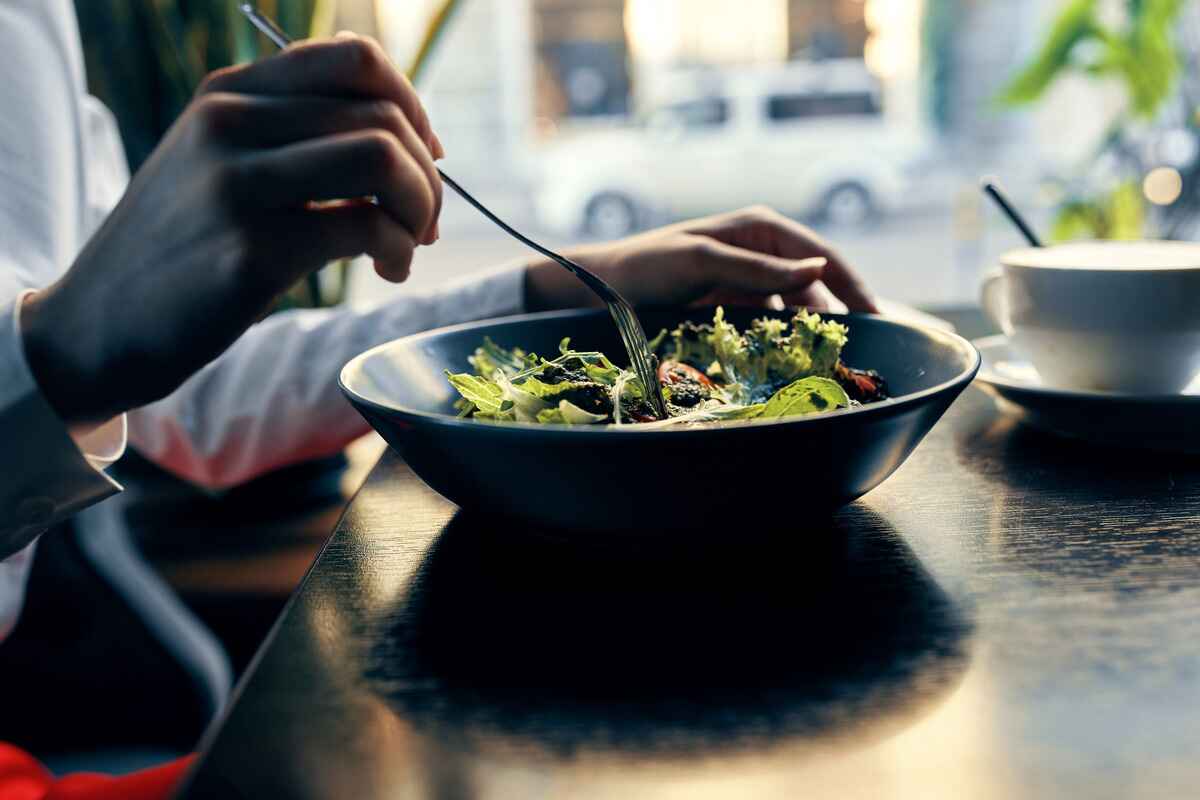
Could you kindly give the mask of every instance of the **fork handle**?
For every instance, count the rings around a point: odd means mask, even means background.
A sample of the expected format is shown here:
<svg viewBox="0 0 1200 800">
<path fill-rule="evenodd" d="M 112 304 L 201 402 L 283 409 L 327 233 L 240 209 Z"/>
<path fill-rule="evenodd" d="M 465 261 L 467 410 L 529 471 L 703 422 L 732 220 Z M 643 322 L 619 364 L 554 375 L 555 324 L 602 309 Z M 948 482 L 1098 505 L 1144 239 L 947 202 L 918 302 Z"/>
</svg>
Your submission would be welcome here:
<svg viewBox="0 0 1200 800">
<path fill-rule="evenodd" d="M 576 263 L 541 245 L 510 226 L 477 200 L 459 184 L 438 167 L 438 173 L 444 183 L 448 185 L 459 195 L 478 211 L 511 236 L 537 252 L 558 263 L 587 284 L 595 289 L 595 284 L 601 284 L 601 291 L 612 291 L 610 287 L 600 279 L 582 268 Z"/>
</svg>

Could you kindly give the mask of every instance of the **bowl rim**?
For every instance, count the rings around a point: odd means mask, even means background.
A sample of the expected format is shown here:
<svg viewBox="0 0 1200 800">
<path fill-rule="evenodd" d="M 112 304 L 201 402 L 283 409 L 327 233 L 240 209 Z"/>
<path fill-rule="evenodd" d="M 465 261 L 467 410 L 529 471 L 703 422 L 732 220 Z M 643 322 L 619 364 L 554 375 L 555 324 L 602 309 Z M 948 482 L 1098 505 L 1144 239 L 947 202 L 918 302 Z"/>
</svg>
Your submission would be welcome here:
<svg viewBox="0 0 1200 800">
<path fill-rule="evenodd" d="M 765 428 L 786 425 L 809 425 L 861 415 L 888 416 L 920 404 L 930 397 L 955 389 L 961 390 L 973 381 L 982 364 L 982 358 L 974 344 L 956 333 L 931 326 L 863 312 L 817 312 L 844 320 L 869 318 L 912 330 L 951 345 L 970 359 L 969 366 L 950 379 L 927 389 L 855 408 L 848 408 L 820 414 L 765 420 L 735 420 L 703 425 L 641 430 L 639 425 L 564 425 L 516 422 L 493 422 L 459 418 L 442 413 L 429 412 L 398 405 L 386 405 L 364 397 L 347 384 L 347 373 L 376 354 L 401 342 L 414 343 L 491 324 L 544 320 L 575 319 L 608 314 L 604 309 L 583 308 L 526 313 L 477 320 L 410 334 L 372 347 L 349 360 L 338 373 L 337 384 L 350 401 L 386 415 L 393 415 L 457 429 L 475 429 L 525 435 L 559 436 L 566 435 L 593 436 L 653 436 L 711 435 L 755 428 Z M 695 309 L 678 309 L 685 313 Z"/>
</svg>

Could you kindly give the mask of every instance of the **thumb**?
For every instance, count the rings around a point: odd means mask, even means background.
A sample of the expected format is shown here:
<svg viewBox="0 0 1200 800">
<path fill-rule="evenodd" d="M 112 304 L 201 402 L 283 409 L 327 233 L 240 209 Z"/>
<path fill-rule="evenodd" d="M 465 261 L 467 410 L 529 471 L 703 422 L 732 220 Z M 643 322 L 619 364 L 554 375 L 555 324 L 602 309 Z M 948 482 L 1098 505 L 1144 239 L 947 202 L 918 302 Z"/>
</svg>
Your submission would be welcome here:
<svg viewBox="0 0 1200 800">
<path fill-rule="evenodd" d="M 713 290 L 730 289 L 763 294 L 789 294 L 798 292 L 821 279 L 828 261 L 823 257 L 789 259 L 739 247 L 710 239 L 698 250 L 699 270 Z"/>
</svg>

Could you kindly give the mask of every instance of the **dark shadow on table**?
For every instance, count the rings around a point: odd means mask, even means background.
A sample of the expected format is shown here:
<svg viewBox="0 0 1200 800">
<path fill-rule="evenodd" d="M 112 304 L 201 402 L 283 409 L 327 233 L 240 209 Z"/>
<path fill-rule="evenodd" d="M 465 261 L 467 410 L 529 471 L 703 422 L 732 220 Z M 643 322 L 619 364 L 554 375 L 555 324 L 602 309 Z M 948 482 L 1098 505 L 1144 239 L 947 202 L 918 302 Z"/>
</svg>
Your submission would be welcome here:
<svg viewBox="0 0 1200 800">
<path fill-rule="evenodd" d="M 1057 489 L 1065 487 L 1078 489 L 1086 495 L 1121 495 L 1144 490 L 1144 485 L 1163 483 L 1159 479 L 1169 475 L 1183 475 L 1192 487 L 1200 485 L 1200 455 L 1146 450 L 1096 443 L 1044 431 L 1022 423 L 1009 414 L 988 415 L 984 424 L 959 434 L 956 445 L 960 463 L 985 478 L 1020 484 L 1027 483 Z"/>
<path fill-rule="evenodd" d="M 1002 557 L 1038 573 L 1068 578 L 1087 578 L 1127 571 L 1130 580 L 1111 583 L 1116 590 L 1171 591 L 1171 574 L 1193 581 L 1200 552 L 1200 524 L 1194 515 L 1195 498 L 1200 497 L 1200 456 L 1181 454 L 1167 454 L 1103 446 L 1042 432 L 1001 414 L 979 428 L 961 433 L 955 446 L 960 463 L 992 485 L 989 531 Z M 1096 514 L 1062 514 L 1062 509 L 1095 508 Z M 1152 570 L 1158 580 L 1146 581 L 1146 569 Z"/>
<path fill-rule="evenodd" d="M 906 726 L 948 694 L 967 667 L 970 624 L 926 572 L 893 528 L 867 508 L 857 504 L 815 527 L 753 537 L 729 530 L 724 546 L 630 553 L 585 551 L 504 535 L 484 518 L 458 514 L 429 553 L 402 604 L 378 621 L 366 676 L 369 687 L 421 733 L 445 741 L 538 751 L 554 758 L 590 752 L 625 757 L 673 758 L 764 749 L 785 742 L 853 736 L 857 742 Z"/>
</svg>

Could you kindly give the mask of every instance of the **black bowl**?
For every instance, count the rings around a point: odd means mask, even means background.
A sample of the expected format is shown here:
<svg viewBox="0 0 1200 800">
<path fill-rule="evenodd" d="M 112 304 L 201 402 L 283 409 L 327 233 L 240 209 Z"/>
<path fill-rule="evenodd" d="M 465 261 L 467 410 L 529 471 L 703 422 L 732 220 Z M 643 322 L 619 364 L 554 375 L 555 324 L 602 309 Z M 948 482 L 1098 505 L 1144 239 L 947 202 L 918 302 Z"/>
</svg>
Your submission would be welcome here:
<svg viewBox="0 0 1200 800">
<path fill-rule="evenodd" d="M 976 374 L 981 358 L 966 340 L 946 332 L 867 315 L 827 315 L 849 326 L 849 341 L 842 358 L 852 367 L 878 370 L 887 380 L 894 400 L 813 416 L 770 421 L 740 422 L 647 431 L 631 426 L 555 426 L 456 419 L 452 405 L 457 395 L 445 379 L 444 370 L 469 371 L 468 357 L 487 335 L 501 345 L 546 354 L 556 353 L 561 338 L 569 336 L 577 349 L 600 349 L 621 363 L 623 348 L 611 319 L 605 311 L 582 310 L 533 314 L 466 324 L 402 338 L 360 354 L 343 368 L 338 383 L 353 404 L 425 482 L 461 507 L 538 526 L 560 536 L 582 531 L 626 531 L 648 536 L 667 531 L 711 532 L 727 524 L 779 526 L 823 515 L 867 493 L 897 469 Z M 639 311 L 648 332 L 674 327 L 683 320 L 711 321 L 713 309 Z M 741 328 L 762 315 L 786 317 L 784 312 L 727 308 L 727 317 Z"/>
</svg>

